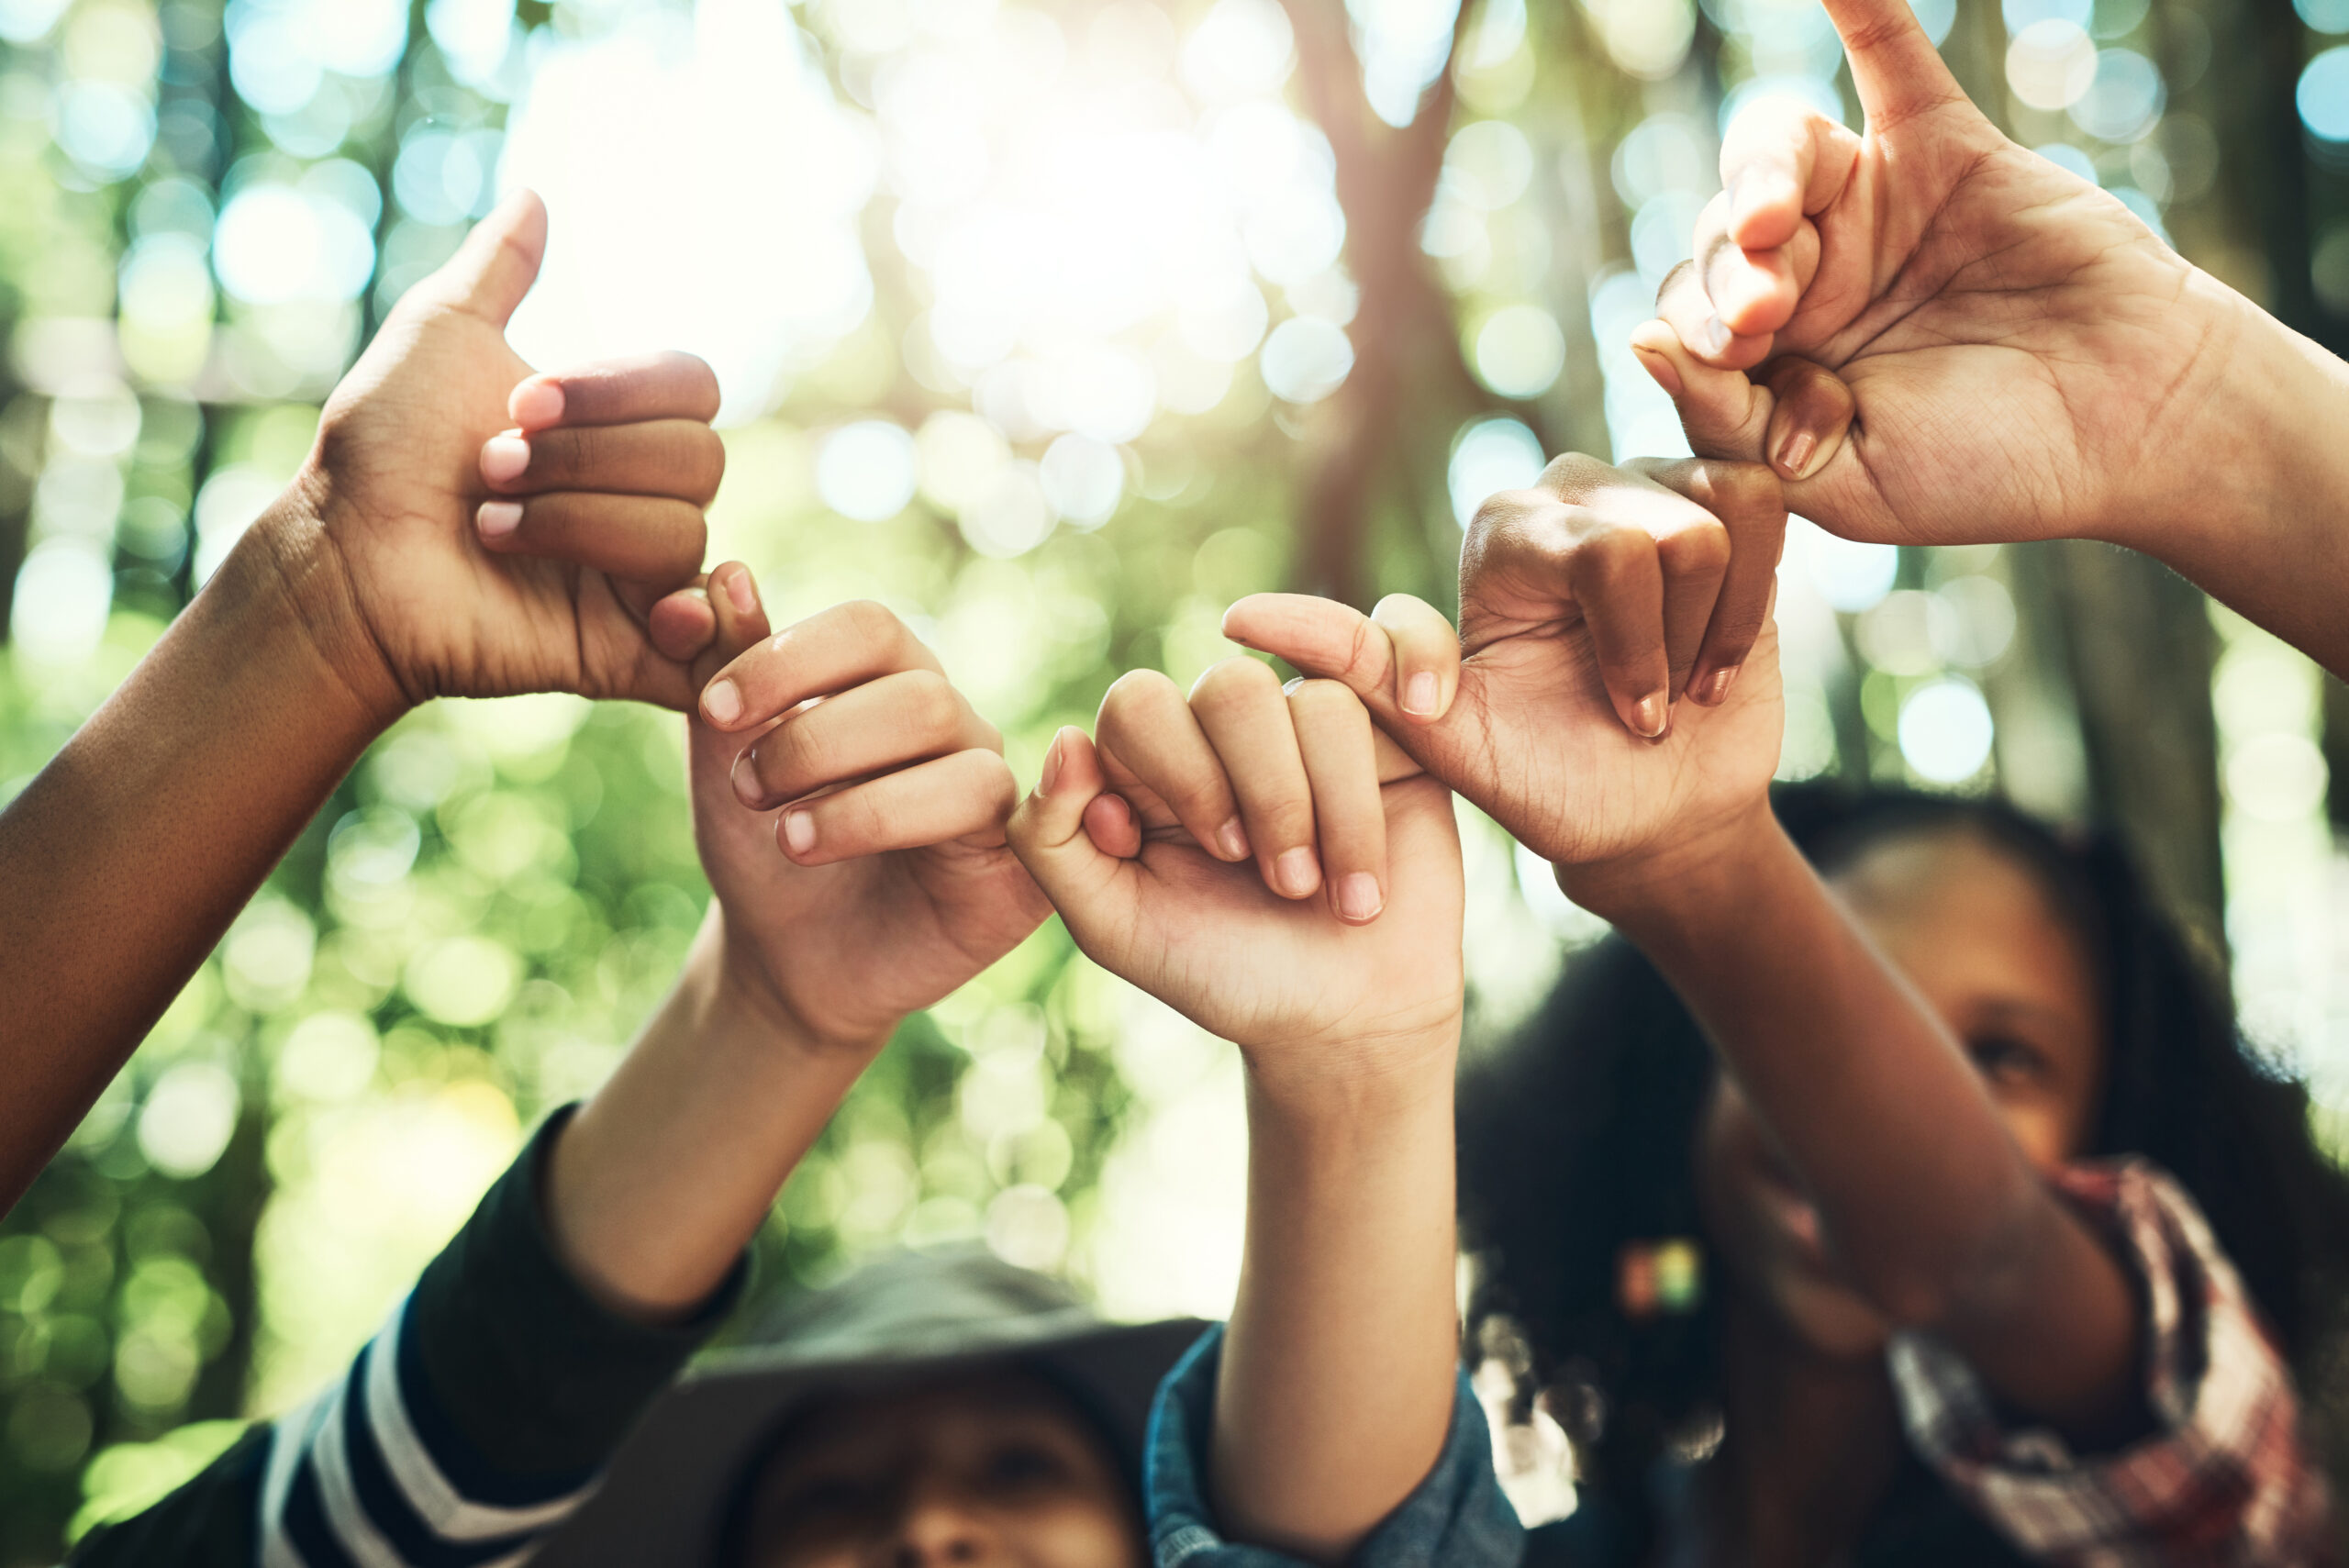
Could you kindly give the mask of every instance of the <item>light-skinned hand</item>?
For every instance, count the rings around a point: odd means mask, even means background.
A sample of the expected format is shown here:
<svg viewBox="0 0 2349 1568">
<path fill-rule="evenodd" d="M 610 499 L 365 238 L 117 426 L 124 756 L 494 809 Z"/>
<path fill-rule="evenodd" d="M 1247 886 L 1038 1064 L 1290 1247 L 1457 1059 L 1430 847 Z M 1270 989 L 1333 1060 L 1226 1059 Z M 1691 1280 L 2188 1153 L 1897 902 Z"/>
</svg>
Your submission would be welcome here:
<svg viewBox="0 0 2349 1568">
<path fill-rule="evenodd" d="M 1631 346 L 1678 406 L 1692 445 L 1699 454 L 1770 462 L 1788 482 L 1787 505 L 1846 538 L 1922 545 L 2074 536 L 2117 538 L 2209 491 L 2207 417 L 2237 339 L 2256 312 L 2176 253 L 2113 195 L 2009 139 L 1965 95 L 1904 0 L 1828 0 L 1867 120 L 1861 134 L 1787 99 L 1763 100 L 1738 116 L 1723 139 L 1720 193 L 1702 209 L 1691 262 L 1672 274 Z"/>
<path fill-rule="evenodd" d="M 772 636 L 748 568 L 730 562 L 712 573 L 707 595 L 717 621 L 715 643 L 696 665 L 707 683 L 690 721 L 689 767 L 697 847 L 715 892 L 729 973 L 801 1037 L 821 1046 L 876 1050 L 904 1016 L 935 1003 L 1010 951 L 1050 913 L 1044 897 L 1007 845 L 1006 821 L 1019 795 L 997 733 L 947 680 L 936 657 L 885 607 L 868 602 L 845 603 Z"/>
<path fill-rule="evenodd" d="M 1367 616 L 1328 599 L 1261 594 L 1236 603 L 1225 617 L 1225 634 L 1356 692 L 1383 729 L 1423 766 L 1560 869 L 1575 895 L 1597 907 L 1613 884 L 1742 828 L 1765 801 L 1782 740 L 1783 709 L 1770 601 L 1786 517 L 1776 477 L 1759 465 L 1694 462 L 1611 466 L 1575 455 L 1553 462 L 1536 490 L 1498 495 L 1477 515 L 1463 551 L 1460 634 L 1424 602 L 1398 595 Z M 1663 707 L 1665 695 L 1694 669 L 1711 701 Z"/>
<path fill-rule="evenodd" d="M 1162 675 L 1141 672 L 1123 677 L 1104 698 L 1096 741 L 1073 727 L 1055 737 L 1038 786 L 1012 817 L 1011 840 L 1088 956 L 1244 1050 L 1258 1079 L 1340 1085 L 1454 1048 L 1461 1001 L 1461 856 L 1447 791 L 1377 737 L 1361 702 L 1336 682 L 1306 681 L 1286 689 L 1265 663 L 1241 657 L 1211 668 L 1187 698 Z M 1192 822 L 1214 836 L 1234 815 L 1243 802 L 1250 839 L 1275 841 L 1271 823 L 1294 827 L 1316 851 L 1311 885 L 1281 881 L 1277 893 L 1247 851 L 1206 850 Z"/>
</svg>

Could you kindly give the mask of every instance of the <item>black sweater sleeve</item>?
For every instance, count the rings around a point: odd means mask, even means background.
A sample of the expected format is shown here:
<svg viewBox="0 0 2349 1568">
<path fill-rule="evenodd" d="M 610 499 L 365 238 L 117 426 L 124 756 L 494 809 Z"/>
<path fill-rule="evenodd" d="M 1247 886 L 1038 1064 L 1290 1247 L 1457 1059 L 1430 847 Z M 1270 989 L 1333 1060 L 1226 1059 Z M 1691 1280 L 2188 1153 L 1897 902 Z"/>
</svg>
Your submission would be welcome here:
<svg viewBox="0 0 2349 1568">
<path fill-rule="evenodd" d="M 201 1568 L 286 1560 L 285 1546 L 308 1568 L 390 1558 L 412 1565 L 495 1561 L 519 1551 L 565 1520 L 591 1492 L 599 1472 L 639 1416 L 732 1308 L 747 1279 L 743 1262 L 702 1308 L 682 1324 L 649 1327 L 612 1313 L 585 1292 L 557 1257 L 541 1216 L 540 1187 L 544 1154 L 570 1111 L 550 1118 L 343 1377 L 306 1406 L 250 1433 L 193 1481 L 143 1514 L 88 1536 L 69 1561 L 76 1567 Z"/>
</svg>

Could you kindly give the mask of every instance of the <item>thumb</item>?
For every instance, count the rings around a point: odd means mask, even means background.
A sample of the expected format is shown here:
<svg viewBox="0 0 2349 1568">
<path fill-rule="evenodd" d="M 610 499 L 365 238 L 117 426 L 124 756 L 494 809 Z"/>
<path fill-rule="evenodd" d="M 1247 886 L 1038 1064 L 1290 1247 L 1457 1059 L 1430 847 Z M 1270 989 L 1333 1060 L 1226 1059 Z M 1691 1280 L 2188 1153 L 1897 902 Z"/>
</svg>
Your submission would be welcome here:
<svg viewBox="0 0 2349 1568">
<path fill-rule="evenodd" d="M 1087 828 L 1087 817 L 1097 816 L 1097 802 L 1114 801 L 1092 740 L 1082 729 L 1063 726 L 1048 751 L 1038 786 L 1013 812 L 1007 831 L 1012 850 L 1079 938 L 1105 913 L 1104 903 L 1130 873 L 1130 862 L 1101 848 Z"/>
<path fill-rule="evenodd" d="M 481 317 L 503 328 L 534 284 L 541 264 L 547 241 L 548 216 L 543 202 L 533 191 L 518 189 L 508 195 L 472 230 L 455 254 L 432 276 L 432 292 L 444 302 Z"/>
</svg>

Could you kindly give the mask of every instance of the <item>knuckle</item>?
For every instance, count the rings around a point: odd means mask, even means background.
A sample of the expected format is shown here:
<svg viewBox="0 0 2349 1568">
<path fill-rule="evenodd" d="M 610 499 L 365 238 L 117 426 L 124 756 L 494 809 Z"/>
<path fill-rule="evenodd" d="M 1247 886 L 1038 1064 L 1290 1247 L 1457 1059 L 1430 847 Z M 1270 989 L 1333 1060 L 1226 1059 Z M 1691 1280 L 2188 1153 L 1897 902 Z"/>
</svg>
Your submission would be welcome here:
<svg viewBox="0 0 2349 1568">
<path fill-rule="evenodd" d="M 902 624 L 895 614 L 877 601 L 863 599 L 848 601 L 835 610 L 848 637 L 863 644 L 885 644 L 895 640 L 903 630 Z"/>
<path fill-rule="evenodd" d="M 1706 463 L 1706 477 L 1710 492 L 1712 507 L 1725 522 L 1734 525 L 1784 518 L 1785 507 L 1782 488 L 1777 475 L 1765 462 L 1711 460 Z"/>
<path fill-rule="evenodd" d="M 803 717 L 785 723 L 753 748 L 753 764 L 758 776 L 773 794 L 795 795 L 826 776 L 825 762 L 829 750 L 819 734 L 812 732 Z"/>
<path fill-rule="evenodd" d="M 1570 451 L 1560 455 L 1546 464 L 1537 483 L 1537 490 L 1559 496 L 1582 494 L 1613 475 L 1612 466 L 1589 454 Z"/>
<path fill-rule="evenodd" d="M 1105 695 L 1097 715 L 1097 724 L 1106 728 L 1127 722 L 1144 712 L 1182 702 L 1181 693 L 1170 677 L 1156 670 L 1140 669 L 1128 672 L 1113 682 Z"/>
<path fill-rule="evenodd" d="M 1645 530 L 1602 517 L 1592 517 L 1569 550 L 1572 570 L 1600 583 L 1614 583 L 1655 562 L 1657 553 L 1656 541 Z"/>
<path fill-rule="evenodd" d="M 1470 534 L 1481 540 L 1511 529 L 1528 506 L 1537 504 L 1539 499 L 1523 491 L 1501 491 L 1489 495 L 1479 504 L 1472 517 Z"/>
<path fill-rule="evenodd" d="M 1728 529 L 1720 519 L 1707 513 L 1687 522 L 1659 542 L 1659 561 L 1667 577 L 1694 578 L 1717 575 L 1726 570 L 1733 550 Z"/>
<path fill-rule="evenodd" d="M 1286 693 L 1293 712 L 1318 719 L 1346 717 L 1350 711 L 1361 712 L 1361 703 L 1351 689 L 1337 680 L 1308 678 L 1294 683 Z"/>
<path fill-rule="evenodd" d="M 601 459 L 603 447 L 602 432 L 595 427 L 565 427 L 562 433 L 564 439 L 557 444 L 551 456 L 564 476 L 569 477 L 593 473 Z"/>
<path fill-rule="evenodd" d="M 898 677 L 907 710 L 905 719 L 910 728 L 927 740 L 954 736 L 961 729 L 961 703 L 953 687 L 943 675 L 926 670 L 908 672 Z"/>
<path fill-rule="evenodd" d="M 1268 690 L 1277 690 L 1279 680 L 1269 665 L 1245 655 L 1230 658 L 1210 666 L 1197 679 L 1189 697 L 1194 706 L 1217 706 L 1256 699 Z"/>
</svg>

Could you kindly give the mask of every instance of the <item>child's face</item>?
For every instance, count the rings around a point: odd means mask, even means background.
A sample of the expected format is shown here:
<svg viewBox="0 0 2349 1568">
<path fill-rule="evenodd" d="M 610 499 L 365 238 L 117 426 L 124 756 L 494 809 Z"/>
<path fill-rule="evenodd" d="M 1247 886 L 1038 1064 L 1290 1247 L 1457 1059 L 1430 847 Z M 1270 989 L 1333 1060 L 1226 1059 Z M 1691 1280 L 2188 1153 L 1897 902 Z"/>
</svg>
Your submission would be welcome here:
<svg viewBox="0 0 2349 1568">
<path fill-rule="evenodd" d="M 2043 1169 L 2061 1164 L 2085 1146 L 2103 1088 L 2105 1025 L 2093 969 L 2079 938 L 2024 866 L 1967 830 L 1942 830 L 1887 839 L 1867 850 L 1831 882 L 1866 931 L 1966 1048 L 2024 1155 Z M 1822 1245 L 1818 1214 L 1766 1139 L 1740 1092 L 1724 1077 L 1714 1094 L 1699 1140 L 1699 1186 L 1707 1229 L 1737 1291 L 1766 1302 L 1781 1324 L 1822 1354 L 1857 1358 L 1880 1353 L 1888 1328 Z"/>
<path fill-rule="evenodd" d="M 747 1562 L 758 1568 L 1142 1568 L 1141 1529 L 1112 1457 L 1065 1396 L 1032 1376 L 997 1372 L 893 1395 L 849 1401 L 818 1418 L 770 1462 L 759 1480 Z"/>
</svg>

